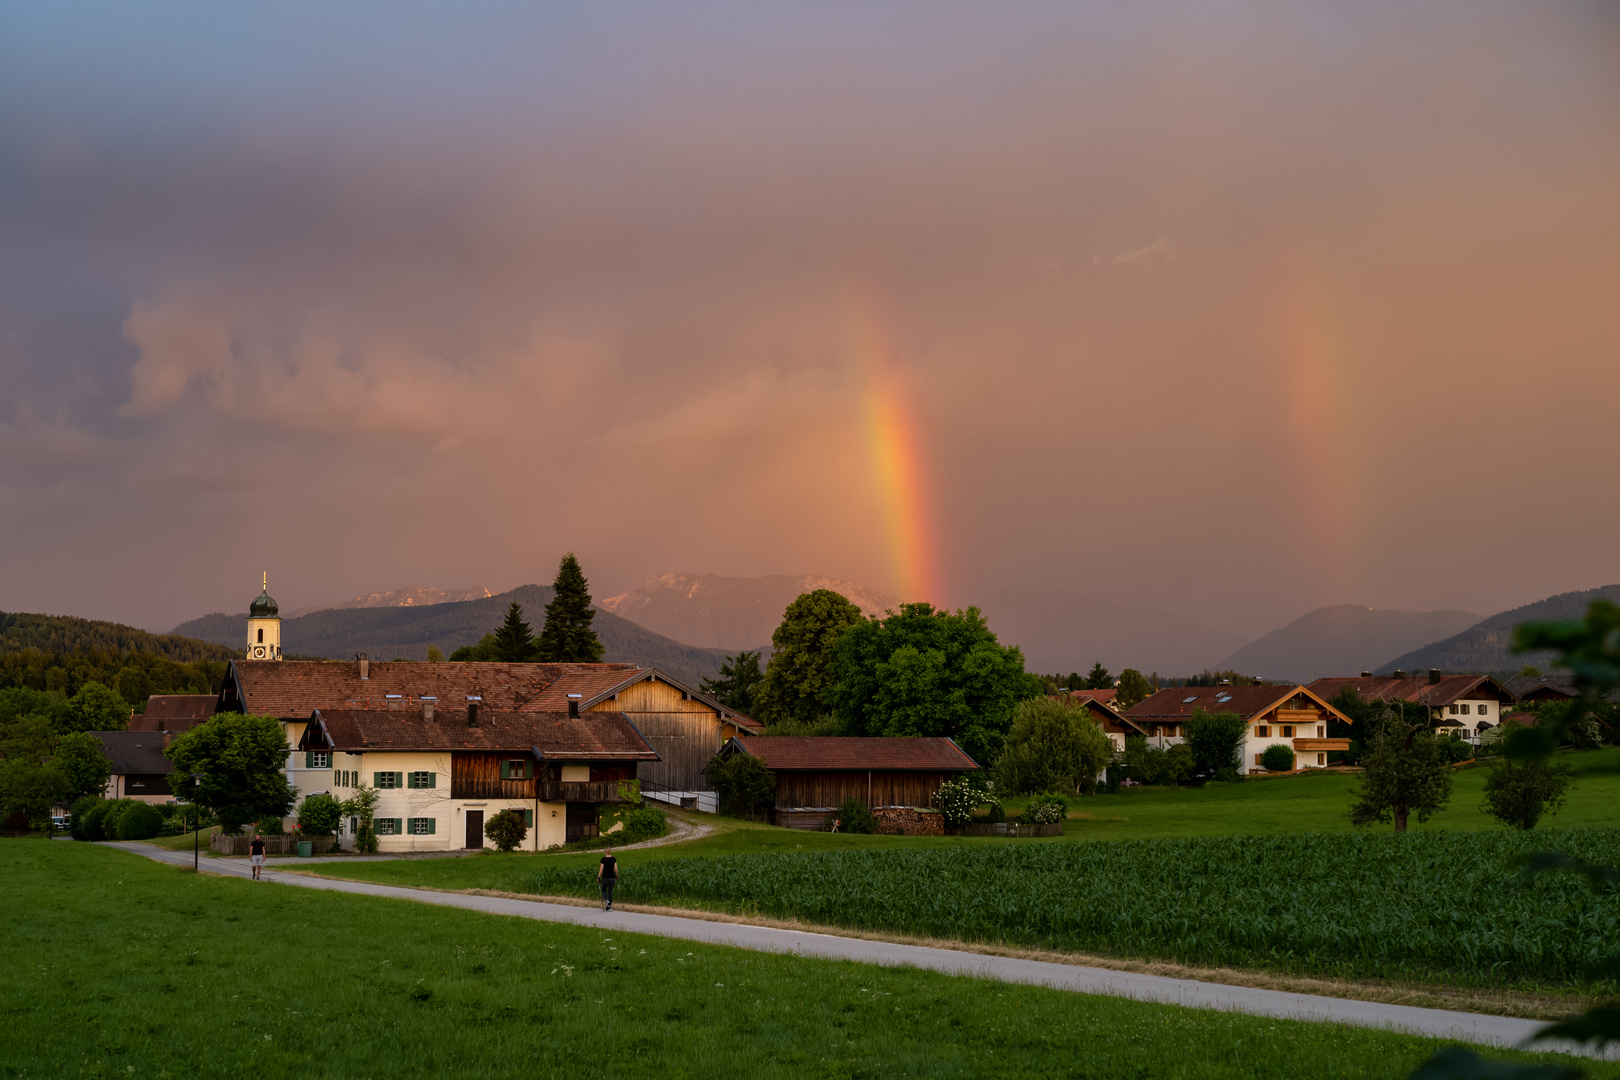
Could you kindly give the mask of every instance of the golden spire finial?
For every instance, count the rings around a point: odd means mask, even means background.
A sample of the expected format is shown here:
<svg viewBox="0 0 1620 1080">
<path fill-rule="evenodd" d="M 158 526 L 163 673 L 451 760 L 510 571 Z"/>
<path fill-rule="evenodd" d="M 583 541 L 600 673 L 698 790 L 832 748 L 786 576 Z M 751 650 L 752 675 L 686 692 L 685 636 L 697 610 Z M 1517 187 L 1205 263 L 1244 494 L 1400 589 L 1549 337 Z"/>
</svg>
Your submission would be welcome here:
<svg viewBox="0 0 1620 1080">
<path fill-rule="evenodd" d="M 262 591 L 267 592 L 267 570 L 263 574 Z"/>
</svg>

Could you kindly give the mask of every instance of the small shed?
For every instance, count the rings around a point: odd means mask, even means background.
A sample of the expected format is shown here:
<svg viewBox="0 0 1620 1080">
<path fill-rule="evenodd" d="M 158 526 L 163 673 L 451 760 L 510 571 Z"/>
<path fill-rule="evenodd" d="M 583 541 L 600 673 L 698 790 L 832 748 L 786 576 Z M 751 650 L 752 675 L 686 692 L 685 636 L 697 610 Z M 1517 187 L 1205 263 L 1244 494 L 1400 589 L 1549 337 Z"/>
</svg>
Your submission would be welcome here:
<svg viewBox="0 0 1620 1080">
<path fill-rule="evenodd" d="M 846 798 L 855 798 L 874 810 L 886 807 L 930 807 L 935 794 L 947 780 L 981 767 L 951 739 L 942 737 L 840 737 L 760 736 L 735 734 L 721 751 L 727 755 L 741 753 L 757 758 L 776 775 L 775 824 L 819 830 Z"/>
</svg>

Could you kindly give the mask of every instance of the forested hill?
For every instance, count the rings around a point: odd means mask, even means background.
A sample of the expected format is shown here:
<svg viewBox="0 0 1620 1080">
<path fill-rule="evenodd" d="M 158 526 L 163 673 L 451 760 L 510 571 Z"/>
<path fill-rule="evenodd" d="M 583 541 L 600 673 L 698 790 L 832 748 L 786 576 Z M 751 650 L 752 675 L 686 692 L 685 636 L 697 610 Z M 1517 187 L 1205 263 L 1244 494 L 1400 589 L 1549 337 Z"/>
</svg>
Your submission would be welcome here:
<svg viewBox="0 0 1620 1080">
<path fill-rule="evenodd" d="M 1411 671 L 1438 668 L 1453 672 L 1499 673 L 1516 671 L 1524 664 L 1546 667 L 1553 659 L 1550 651 L 1516 655 L 1511 652 L 1514 627 L 1523 622 L 1582 618 L 1591 600 L 1598 599 L 1620 602 L 1620 584 L 1561 594 L 1495 615 L 1456 635 L 1401 655 L 1378 668 L 1380 675 L 1396 669 Z"/>
<path fill-rule="evenodd" d="M 554 597 L 551 586 L 527 585 L 496 596 L 443 604 L 321 610 L 281 621 L 281 642 L 284 655 L 347 659 L 360 652 L 378 660 L 424 660 L 428 646 L 437 646 L 446 657 L 458 647 L 475 644 L 482 636 L 498 627 L 513 599 L 522 604 L 525 619 L 538 634 L 544 622 L 544 606 Z M 654 667 L 695 686 L 700 680 L 716 675 L 725 655 L 723 650 L 693 646 L 665 637 L 607 611 L 597 610 L 592 624 L 604 646 L 605 660 Z M 181 624 L 174 632 L 223 643 L 245 641 L 246 614 L 215 613 Z"/>
<path fill-rule="evenodd" d="M 140 653 L 152 654 L 183 663 L 203 661 L 227 661 L 240 655 L 240 651 L 215 642 L 171 634 L 155 634 L 122 624 L 67 616 L 0 612 L 0 655 L 36 650 L 52 655 L 89 652 L 129 654 Z"/>
</svg>

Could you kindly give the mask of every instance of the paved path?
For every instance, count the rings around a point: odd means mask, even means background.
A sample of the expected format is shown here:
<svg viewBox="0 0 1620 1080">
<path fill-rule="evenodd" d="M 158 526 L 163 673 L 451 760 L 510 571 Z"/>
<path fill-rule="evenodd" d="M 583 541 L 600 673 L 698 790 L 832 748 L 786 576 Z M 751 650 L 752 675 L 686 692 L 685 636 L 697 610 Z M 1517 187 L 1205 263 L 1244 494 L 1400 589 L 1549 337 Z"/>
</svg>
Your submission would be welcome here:
<svg viewBox="0 0 1620 1080">
<path fill-rule="evenodd" d="M 406 888 L 285 873 L 267 865 L 264 876 L 267 881 L 308 888 L 421 902 L 475 911 L 779 953 L 914 968 L 1183 1006 L 1290 1019 L 1334 1022 L 1496 1046 L 1516 1045 L 1546 1025 L 1541 1021 L 1360 1001 L 1195 981 L 1143 974 L 749 925 L 623 911 L 608 913 L 595 908 Z M 190 866 L 192 855 L 133 842 L 104 844 L 168 863 Z M 217 860 L 209 864 L 212 872 L 249 878 L 251 868 L 241 860 Z M 1573 1047 L 1557 1047 L 1567 1052 L 1581 1052 Z"/>
</svg>

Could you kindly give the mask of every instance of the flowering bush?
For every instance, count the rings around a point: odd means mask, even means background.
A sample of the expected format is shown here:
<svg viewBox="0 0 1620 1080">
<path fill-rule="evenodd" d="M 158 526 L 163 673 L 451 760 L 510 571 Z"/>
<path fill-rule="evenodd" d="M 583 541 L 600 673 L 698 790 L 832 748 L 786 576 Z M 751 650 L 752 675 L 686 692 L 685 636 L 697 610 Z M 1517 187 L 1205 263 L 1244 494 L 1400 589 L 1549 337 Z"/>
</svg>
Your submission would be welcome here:
<svg viewBox="0 0 1620 1080">
<path fill-rule="evenodd" d="M 970 822 L 973 812 L 984 800 L 984 793 L 964 777 L 943 783 L 934 796 L 934 804 L 943 814 L 946 825 L 955 828 L 963 827 Z"/>
<path fill-rule="evenodd" d="M 1061 796 L 1049 791 L 1032 795 L 1025 813 L 1026 820 L 1035 824 L 1052 824 L 1064 821 L 1068 808 L 1068 801 Z"/>
</svg>

